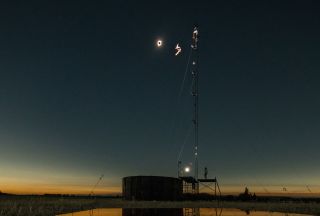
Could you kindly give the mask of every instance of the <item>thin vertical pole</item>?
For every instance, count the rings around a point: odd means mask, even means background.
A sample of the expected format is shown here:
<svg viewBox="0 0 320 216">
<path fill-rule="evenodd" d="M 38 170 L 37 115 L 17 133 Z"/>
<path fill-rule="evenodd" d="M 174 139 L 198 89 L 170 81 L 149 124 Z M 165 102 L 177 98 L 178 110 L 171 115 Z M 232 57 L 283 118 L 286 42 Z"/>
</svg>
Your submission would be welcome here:
<svg viewBox="0 0 320 216">
<path fill-rule="evenodd" d="M 217 179 L 215 177 L 215 199 L 217 199 L 216 191 L 217 187 Z"/>
</svg>

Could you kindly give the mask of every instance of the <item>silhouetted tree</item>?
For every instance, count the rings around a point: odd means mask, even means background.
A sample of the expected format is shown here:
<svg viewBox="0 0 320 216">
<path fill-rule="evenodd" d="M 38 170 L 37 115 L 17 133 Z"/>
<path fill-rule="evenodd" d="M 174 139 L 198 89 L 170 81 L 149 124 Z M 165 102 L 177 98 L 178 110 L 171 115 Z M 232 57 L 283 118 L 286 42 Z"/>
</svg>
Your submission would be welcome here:
<svg viewBox="0 0 320 216">
<path fill-rule="evenodd" d="M 256 200 L 257 198 L 256 194 L 254 193 L 252 197 L 253 200 Z"/>
<path fill-rule="evenodd" d="M 247 196 L 249 195 L 249 190 L 246 186 L 245 188 L 244 195 Z"/>
<path fill-rule="evenodd" d="M 250 193 L 248 188 L 246 186 L 244 192 L 239 194 L 239 199 L 243 201 L 253 200 L 256 199 L 256 195 L 255 192 L 253 196 L 251 193 Z"/>
</svg>

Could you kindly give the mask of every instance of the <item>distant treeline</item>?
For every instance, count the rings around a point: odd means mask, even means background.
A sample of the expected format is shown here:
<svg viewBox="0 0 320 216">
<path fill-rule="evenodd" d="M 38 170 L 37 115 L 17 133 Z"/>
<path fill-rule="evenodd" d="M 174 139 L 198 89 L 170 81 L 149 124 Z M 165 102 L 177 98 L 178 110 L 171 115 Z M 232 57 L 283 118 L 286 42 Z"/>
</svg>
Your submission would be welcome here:
<svg viewBox="0 0 320 216">
<path fill-rule="evenodd" d="M 301 197 L 275 196 L 258 196 L 254 194 L 244 192 L 238 195 L 223 195 L 215 197 L 211 194 L 204 193 L 196 194 L 184 194 L 180 201 L 196 201 L 194 200 L 203 201 L 211 201 L 215 200 L 226 201 L 241 201 L 264 202 L 291 202 L 320 203 L 320 197 Z M 54 194 L 32 195 L 20 195 L 4 193 L 0 192 L 0 197 L 5 198 L 5 197 L 26 198 L 38 197 L 57 198 L 63 198 L 86 199 L 97 199 L 101 198 L 118 199 L 122 199 L 122 195 L 95 195 L 91 196 L 87 195 L 60 194 Z"/>
<path fill-rule="evenodd" d="M 288 201 L 297 202 L 313 202 L 320 203 L 320 198 L 316 197 L 299 197 L 275 196 L 258 196 L 254 194 L 251 195 L 251 194 L 247 196 L 243 194 L 237 195 L 223 195 L 215 197 L 211 194 L 202 193 L 198 194 L 184 194 L 182 200 L 187 201 L 192 201 L 196 200 L 209 201 L 215 200 L 226 201 L 244 201 L 265 202 L 290 202 Z"/>
<path fill-rule="evenodd" d="M 77 198 L 81 199 L 103 198 L 118 199 L 123 197 L 120 195 L 83 195 L 65 194 L 45 194 L 39 195 L 35 194 L 25 195 L 19 195 L 15 194 L 3 193 L 0 192 L 0 197 L 19 197 L 23 198 L 28 197 L 39 197 L 64 198 Z"/>
</svg>

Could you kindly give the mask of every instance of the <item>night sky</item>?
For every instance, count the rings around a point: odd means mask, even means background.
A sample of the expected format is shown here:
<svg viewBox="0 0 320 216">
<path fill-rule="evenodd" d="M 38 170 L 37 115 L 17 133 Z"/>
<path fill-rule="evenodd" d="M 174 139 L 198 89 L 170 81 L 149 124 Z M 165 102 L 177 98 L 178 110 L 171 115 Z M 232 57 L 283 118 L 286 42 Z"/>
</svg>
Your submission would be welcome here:
<svg viewBox="0 0 320 216">
<path fill-rule="evenodd" d="M 187 136 L 192 117 L 192 98 L 190 94 L 190 71 L 186 78 L 182 93 L 178 96 L 186 68 L 194 23 L 199 25 L 200 116 L 199 167 L 201 177 L 204 165 L 209 167 L 209 177 L 217 176 L 223 191 L 235 191 L 238 187 L 249 186 L 281 193 L 281 187 L 288 187 L 288 191 L 306 192 L 305 186 L 309 184 L 311 191 L 320 190 L 319 156 L 320 148 L 320 60 L 320 3 L 316 1 L 225 1 L 91 1 L 79 0 L 75 1 L 1 1 L 0 8 L 0 190 L 4 192 L 25 193 L 88 193 L 101 174 L 106 175 L 98 189 L 99 193 L 120 192 L 121 178 L 130 175 L 154 175 L 177 176 L 177 157 L 186 139 L 182 156 L 183 165 L 192 162 L 192 134 Z M 178 42 L 182 48 L 182 54 L 174 57 L 174 47 Z M 155 42 L 160 37 L 163 41 L 163 47 L 157 49 Z"/>
</svg>

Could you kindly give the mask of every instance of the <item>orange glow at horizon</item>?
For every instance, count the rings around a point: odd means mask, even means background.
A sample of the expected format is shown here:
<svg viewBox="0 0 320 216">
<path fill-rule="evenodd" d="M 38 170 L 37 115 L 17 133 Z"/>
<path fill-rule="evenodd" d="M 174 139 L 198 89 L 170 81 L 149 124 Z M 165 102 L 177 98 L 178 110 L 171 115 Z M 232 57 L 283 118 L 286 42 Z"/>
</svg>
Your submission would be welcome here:
<svg viewBox="0 0 320 216">
<path fill-rule="evenodd" d="M 3 174 L 0 178 L 0 191 L 4 193 L 19 194 L 65 194 L 86 195 L 90 194 L 91 191 L 98 179 L 98 174 L 94 173 L 83 173 L 76 170 L 63 170 L 62 168 L 58 170 L 52 169 L 46 169 L 35 167 L 11 165 L 6 166 L 2 164 L 0 168 Z M 105 177 L 94 190 L 94 194 L 99 195 L 118 194 L 122 191 L 118 183 L 118 177 L 117 177 L 109 173 L 108 177 Z"/>
<path fill-rule="evenodd" d="M 65 194 L 84 195 L 88 195 L 92 189 L 92 185 L 87 186 L 85 185 L 56 184 L 38 184 L 34 183 L 11 181 L 13 182 L 5 182 L 0 180 L 0 184 L 1 186 L 0 190 L 4 193 L 21 194 Z M 255 195 L 276 196 L 305 196 L 307 197 L 320 196 L 320 186 L 312 186 L 312 192 L 305 191 L 303 186 L 292 186 L 288 187 L 288 191 L 281 191 L 280 186 L 263 186 L 268 191 L 264 191 L 260 186 L 248 186 L 249 192 L 257 194 Z M 94 195 L 120 195 L 122 191 L 121 186 L 108 186 L 102 185 L 97 187 L 94 191 Z M 244 186 L 239 186 L 231 185 L 225 186 L 221 186 L 222 195 L 237 195 L 244 191 Z M 209 192 L 205 188 L 201 188 L 200 192 Z"/>
<path fill-rule="evenodd" d="M 92 188 L 93 187 L 81 186 L 59 185 L 33 185 L 24 184 L 20 185 L 7 185 L 6 187 L 2 187 L 1 191 L 4 193 L 19 194 L 19 195 L 32 194 L 66 194 L 83 195 L 87 195 L 91 192 Z M 95 196 L 96 195 L 117 195 L 121 193 L 121 188 L 119 187 L 97 187 L 94 191 Z"/>
<path fill-rule="evenodd" d="M 71 179 L 63 178 L 49 180 L 47 179 L 39 179 L 35 180 L 31 179 L 12 178 L 6 178 L 0 177 L 0 191 L 4 193 L 19 194 L 19 195 L 30 194 L 67 194 L 84 195 L 88 195 L 91 191 L 96 181 L 96 178 L 75 178 Z M 103 182 L 94 189 L 94 195 L 116 195 L 121 193 L 121 188 L 110 181 L 106 180 L 108 182 Z"/>
<path fill-rule="evenodd" d="M 60 170 L 38 168 L 23 166 L 15 166 L 8 164 L 0 164 L 0 170 L 2 174 L 0 177 L 0 191 L 4 193 L 21 194 L 65 194 L 88 195 L 97 181 L 99 176 L 97 173 L 86 172 L 86 173 L 74 170 L 68 170 L 58 169 Z M 237 195 L 243 192 L 245 187 L 249 187 L 249 192 L 259 195 L 314 196 L 320 196 L 320 185 L 317 184 L 319 177 L 317 176 L 313 176 L 304 181 L 309 183 L 308 185 L 288 184 L 252 184 L 233 184 L 231 181 L 230 184 L 220 184 L 220 188 L 223 195 Z M 110 173 L 106 175 L 95 189 L 93 194 L 100 195 L 118 195 L 122 193 L 121 182 L 121 176 Z M 277 181 L 273 180 L 276 182 L 288 182 L 288 179 L 281 179 Z M 205 188 L 201 187 L 201 192 L 208 192 Z M 243 180 L 240 182 L 248 182 L 250 181 Z M 241 180 L 233 180 L 239 182 Z M 286 187 L 285 191 L 282 189 Z"/>
</svg>

